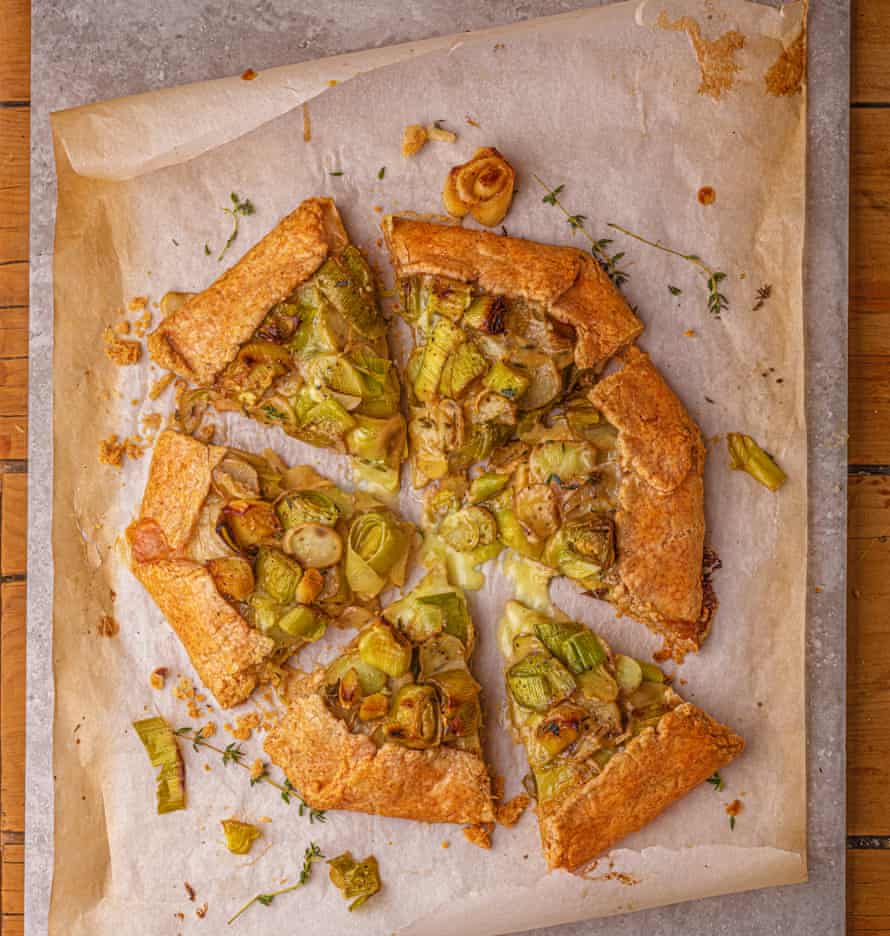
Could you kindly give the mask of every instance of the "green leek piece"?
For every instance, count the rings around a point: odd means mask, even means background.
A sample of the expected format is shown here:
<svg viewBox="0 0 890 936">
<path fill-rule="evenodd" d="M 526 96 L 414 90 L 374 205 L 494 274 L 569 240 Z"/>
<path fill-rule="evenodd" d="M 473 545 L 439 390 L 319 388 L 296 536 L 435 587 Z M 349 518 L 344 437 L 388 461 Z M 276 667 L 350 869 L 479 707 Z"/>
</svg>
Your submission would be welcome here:
<svg viewBox="0 0 890 936">
<path fill-rule="evenodd" d="M 500 493 L 510 483 L 510 475 L 491 472 L 484 472 L 471 481 L 469 492 L 469 500 L 471 504 L 477 504 L 493 497 Z"/>
<path fill-rule="evenodd" d="M 576 777 L 576 771 L 572 762 L 556 762 L 556 763 L 537 768 L 534 772 L 537 800 L 541 803 L 554 799 L 562 792 L 575 787 Z"/>
<path fill-rule="evenodd" d="M 538 653 L 529 655 L 512 666 L 507 672 L 507 683 L 513 697 L 520 706 L 539 712 L 544 712 L 555 703 L 570 697 L 577 687 L 574 677 L 557 659 L 547 654 Z"/>
<path fill-rule="evenodd" d="M 342 443 L 348 432 L 357 425 L 355 419 L 336 399 L 328 398 L 307 408 L 305 412 L 300 414 L 299 436 L 314 445 L 329 446 Z"/>
<path fill-rule="evenodd" d="M 566 576 L 577 580 L 589 588 L 597 588 L 601 583 L 601 576 L 614 562 L 614 526 L 610 516 L 594 514 L 589 520 L 566 523 L 547 542 L 542 559 L 544 563 L 556 569 Z"/>
<path fill-rule="evenodd" d="M 541 613 L 534 616 L 535 632 L 550 652 L 571 669 L 576 675 L 600 665 L 606 660 L 606 652 L 602 644 L 594 633 L 582 625 L 571 621 L 558 621 Z"/>
<path fill-rule="evenodd" d="M 577 705 L 570 703 L 563 703 L 550 710 L 547 714 L 537 725 L 535 729 L 535 739 L 546 751 L 550 758 L 557 756 L 581 737 L 587 713 L 584 709 Z"/>
<path fill-rule="evenodd" d="M 356 425 L 346 437 L 346 445 L 349 453 L 368 462 L 395 469 L 399 467 L 405 447 L 406 428 L 403 415 L 397 414 L 384 419 L 355 414 Z"/>
<path fill-rule="evenodd" d="M 257 826 L 231 818 L 220 822 L 224 832 L 226 847 L 232 854 L 245 855 L 250 852 L 253 842 L 261 837 L 261 832 Z"/>
<path fill-rule="evenodd" d="M 546 650 L 546 648 L 541 640 L 532 634 L 522 633 L 515 636 L 512 641 L 512 655 L 518 660 L 524 658 L 532 653 L 539 653 Z"/>
<path fill-rule="evenodd" d="M 485 386 L 510 400 L 517 400 L 527 391 L 531 383 L 531 379 L 525 373 L 498 360 L 493 366 L 485 378 Z"/>
<path fill-rule="evenodd" d="M 574 435 L 581 440 L 587 441 L 586 435 L 588 431 L 602 423 L 602 418 L 599 412 L 583 394 L 569 400 L 566 404 L 565 412 L 567 422 Z"/>
<path fill-rule="evenodd" d="M 463 339 L 463 331 L 446 319 L 440 319 L 435 325 L 428 341 L 423 347 L 423 356 L 417 376 L 414 382 L 414 393 L 421 402 L 430 403 L 435 399 L 443 369 L 448 356 L 456 349 Z"/>
<path fill-rule="evenodd" d="M 263 398 L 258 406 L 253 410 L 253 414 L 262 421 L 272 425 L 278 425 L 288 431 L 297 427 L 299 421 L 295 409 L 287 399 L 278 393 L 270 397 Z"/>
<path fill-rule="evenodd" d="M 357 486 L 362 489 L 371 492 L 379 492 L 385 495 L 398 493 L 400 486 L 400 474 L 399 470 L 380 463 L 365 460 L 355 456 L 352 465 L 353 476 Z"/>
<path fill-rule="evenodd" d="M 326 631 L 326 621 L 323 616 L 313 609 L 304 605 L 299 605 L 283 613 L 277 623 L 277 627 L 291 638 L 297 638 L 311 643 L 321 638 Z"/>
<path fill-rule="evenodd" d="M 503 423 L 491 422 L 473 424 L 467 440 L 461 447 L 447 455 L 447 464 L 451 471 L 456 472 L 465 470 L 474 464 L 483 461 L 489 457 L 495 449 L 508 440 L 512 432 L 512 426 Z"/>
<path fill-rule="evenodd" d="M 158 815 L 185 809 L 185 769 L 174 733 L 163 717 L 158 716 L 134 722 L 133 726 L 147 753 L 152 766 L 160 768 L 157 778 L 156 798 Z"/>
<path fill-rule="evenodd" d="M 340 706 L 345 709 L 351 709 L 355 704 L 360 704 L 362 695 L 361 690 L 360 678 L 357 671 L 352 667 L 344 673 L 340 679 L 337 691 L 337 697 Z"/>
<path fill-rule="evenodd" d="M 564 383 L 563 375 L 550 355 L 543 352 L 526 351 L 514 355 L 514 364 L 521 365 L 525 374 L 533 377 L 527 390 L 518 401 L 519 409 L 527 411 L 535 410 L 537 411 L 555 401 L 563 391 Z"/>
<path fill-rule="evenodd" d="M 409 550 L 411 541 L 409 533 L 390 511 L 380 509 L 358 515 L 353 521 L 349 531 L 346 562 L 346 575 L 350 586 L 359 596 L 374 597 L 380 593 L 393 578 L 393 573 L 403 566 Z"/>
<path fill-rule="evenodd" d="M 475 701 L 481 691 L 481 687 L 472 676 L 466 666 L 460 666 L 441 670 L 427 677 L 428 681 L 437 687 L 447 707 L 455 709 L 464 703 Z"/>
<path fill-rule="evenodd" d="M 362 906 L 367 900 L 381 889 L 381 884 L 377 860 L 374 856 L 369 856 L 360 862 L 356 862 L 348 850 L 335 858 L 328 860 L 331 881 L 342 893 L 345 900 L 352 901 L 347 909 L 351 912 Z"/>
<path fill-rule="evenodd" d="M 641 670 L 643 680 L 647 682 L 661 683 L 665 683 L 665 676 L 662 670 L 654 664 L 644 661 L 637 660 Z"/>
<path fill-rule="evenodd" d="M 480 546 L 490 545 L 497 538 L 497 525 L 494 518 L 489 511 L 482 507 L 470 506 L 448 515 L 441 524 L 439 533 L 448 545 L 459 552 L 470 552 Z"/>
<path fill-rule="evenodd" d="M 512 507 L 508 506 L 509 501 L 499 499 L 492 506 L 498 527 L 498 535 L 503 544 L 522 555 L 532 559 L 540 559 L 543 548 L 543 544 L 531 542 L 526 535 Z"/>
<path fill-rule="evenodd" d="M 518 519 L 524 528 L 528 530 L 539 540 L 545 540 L 555 533 L 559 526 L 560 520 L 559 506 L 556 494 L 550 485 L 538 483 L 514 488 L 514 508 Z"/>
<path fill-rule="evenodd" d="M 359 708 L 359 717 L 363 722 L 375 721 L 383 718 L 388 714 L 389 708 L 389 698 L 384 692 L 376 692 L 362 699 Z"/>
<path fill-rule="evenodd" d="M 416 276 L 401 282 L 402 293 L 401 316 L 407 321 L 419 327 L 425 334 L 428 330 L 430 316 L 428 311 L 430 292 L 430 280 L 421 276 Z"/>
<path fill-rule="evenodd" d="M 783 485 L 787 478 L 786 474 L 758 444 L 752 437 L 739 433 L 727 433 L 727 443 L 730 456 L 730 467 L 735 470 L 743 470 L 774 493 Z"/>
<path fill-rule="evenodd" d="M 667 685 L 653 682 L 643 682 L 637 690 L 629 696 L 628 701 L 635 709 L 642 709 L 654 705 L 665 705 L 666 695 L 669 687 Z"/>
<path fill-rule="evenodd" d="M 491 335 L 501 334 L 504 330 L 504 318 L 506 311 L 505 302 L 502 297 L 483 295 L 475 298 L 465 312 L 462 321 L 463 325 Z"/>
<path fill-rule="evenodd" d="M 464 660 L 466 656 L 466 650 L 462 643 L 456 638 L 450 635 L 444 634 L 427 639 L 419 645 L 418 654 L 420 680 L 427 680 L 434 674 L 449 667 L 456 661 Z"/>
<path fill-rule="evenodd" d="M 617 682 L 602 664 L 594 668 L 586 670 L 577 676 L 578 685 L 583 695 L 587 698 L 607 703 L 611 703 L 618 697 L 619 689 Z"/>
<path fill-rule="evenodd" d="M 299 315 L 297 328 L 286 346 L 291 353 L 302 360 L 311 360 L 314 355 L 340 351 L 345 342 L 344 328 L 338 326 L 336 314 L 311 282 L 300 290 Z"/>
<path fill-rule="evenodd" d="M 439 384 L 439 391 L 441 396 L 455 399 L 459 398 L 470 384 L 488 370 L 488 363 L 486 359 L 471 341 L 464 341 L 448 356 L 442 371 Z"/>
<path fill-rule="evenodd" d="M 254 553 L 261 544 L 277 537 L 280 532 L 280 526 L 274 510 L 271 505 L 264 501 L 235 500 L 227 503 L 220 513 L 217 529 L 218 534 L 239 552 Z"/>
<path fill-rule="evenodd" d="M 296 590 L 302 576 L 302 570 L 299 564 L 279 550 L 271 547 L 263 546 L 258 551 L 256 561 L 256 575 L 257 587 L 279 602 L 288 604 L 294 601 Z"/>
<path fill-rule="evenodd" d="M 343 541 L 336 529 L 321 523 L 303 523 L 288 530 L 282 541 L 282 548 L 289 554 L 295 557 L 304 568 L 324 569 L 337 564 L 343 556 Z"/>
<path fill-rule="evenodd" d="M 323 579 L 323 585 L 314 602 L 327 614 L 337 618 L 353 601 L 353 595 L 345 574 L 344 563 L 340 563 L 321 571 Z"/>
<path fill-rule="evenodd" d="M 222 557 L 209 560 L 207 566 L 216 587 L 223 597 L 231 601 L 246 601 L 255 588 L 255 582 L 253 569 L 249 561 L 240 557 Z"/>
<path fill-rule="evenodd" d="M 325 681 L 328 686 L 336 685 L 351 669 L 357 673 L 362 694 L 366 697 L 379 693 L 386 688 L 387 680 L 387 674 L 362 660 L 359 651 L 355 650 L 346 653 L 332 662 L 325 671 Z"/>
<path fill-rule="evenodd" d="M 386 332 L 387 322 L 378 312 L 373 276 L 369 266 L 358 249 L 349 244 L 338 258 L 330 257 L 315 274 L 314 280 L 319 290 L 327 300 L 359 333 L 368 338 L 382 337 Z"/>
<path fill-rule="evenodd" d="M 255 404 L 277 379 L 293 368 L 293 359 L 287 348 L 270 341 L 255 341 L 248 342 L 241 347 L 236 357 L 226 368 L 219 379 L 219 386 L 225 394 L 235 397 L 242 404 L 251 406 Z"/>
<path fill-rule="evenodd" d="M 340 508 L 330 497 L 319 491 L 296 491 L 285 494 L 276 504 L 276 511 L 282 526 L 287 530 L 306 523 L 314 523 L 335 526 L 341 514 Z"/>
<path fill-rule="evenodd" d="M 358 639 L 358 650 L 361 658 L 365 663 L 378 669 L 393 678 L 399 678 L 409 671 L 412 658 L 412 645 L 383 622 L 378 622 L 363 631 Z"/>
<path fill-rule="evenodd" d="M 623 655 L 617 655 L 615 659 L 615 676 L 620 689 L 625 693 L 633 693 L 639 687 L 643 680 L 643 673 L 640 664 L 633 658 Z"/>
<path fill-rule="evenodd" d="M 585 443 L 571 442 L 545 442 L 534 447 L 529 458 L 530 475 L 533 483 L 549 483 L 553 481 L 564 483 L 585 480 L 595 472 L 597 461 L 596 448 Z"/>
<path fill-rule="evenodd" d="M 318 354 L 308 359 L 303 365 L 303 374 L 308 387 L 322 394 L 327 389 L 360 401 L 364 387 L 363 376 L 346 356 L 334 353 L 326 354 Z"/>
<path fill-rule="evenodd" d="M 443 316 L 455 322 L 459 321 L 472 300 L 472 290 L 470 285 L 454 280 L 439 277 L 432 281 L 428 300 L 428 314 Z"/>
<path fill-rule="evenodd" d="M 474 632 L 465 596 L 458 591 L 452 590 L 435 594 L 419 596 L 416 601 L 421 608 L 430 608 L 435 609 L 441 613 L 443 621 L 442 629 L 444 633 L 456 637 L 464 646 L 468 653 L 472 649 Z"/>
<path fill-rule="evenodd" d="M 425 749 L 437 746 L 441 738 L 441 723 L 437 693 L 433 686 L 426 685 L 408 684 L 399 689 L 393 700 L 389 718 L 383 728 L 384 738 L 414 749 Z"/>
</svg>

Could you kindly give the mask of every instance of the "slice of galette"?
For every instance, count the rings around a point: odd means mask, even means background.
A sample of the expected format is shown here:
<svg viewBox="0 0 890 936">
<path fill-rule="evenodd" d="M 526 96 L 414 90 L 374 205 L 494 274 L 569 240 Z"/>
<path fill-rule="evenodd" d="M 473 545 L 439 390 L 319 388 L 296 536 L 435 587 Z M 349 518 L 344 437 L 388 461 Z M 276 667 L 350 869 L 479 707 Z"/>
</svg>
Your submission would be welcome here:
<svg viewBox="0 0 890 936">
<path fill-rule="evenodd" d="M 429 822 L 480 823 L 494 821 L 490 776 L 480 750 L 481 723 L 480 688 L 468 668 L 476 636 L 463 592 L 449 584 L 445 574 L 435 569 L 415 589 L 370 621 L 335 661 L 293 681 L 288 712 L 266 737 L 265 750 L 312 808 L 343 809 Z"/>
<path fill-rule="evenodd" d="M 163 321 L 147 340 L 153 361 L 196 385 L 198 389 L 183 396 L 179 413 L 182 426 L 192 432 L 208 402 L 221 409 L 235 409 L 303 441 L 350 454 L 357 475 L 392 491 L 398 490 L 399 468 L 405 452 L 405 423 L 400 411 L 400 387 L 386 341 L 387 322 L 379 310 L 373 274 L 361 252 L 351 243 L 332 199 L 307 199 L 207 288 L 197 294 L 169 293 L 162 303 Z"/>
<path fill-rule="evenodd" d="M 410 453 L 415 486 L 436 482 L 427 494 L 427 520 L 454 550 L 486 559 L 496 541 L 569 577 L 664 636 L 666 654 L 682 660 L 684 652 L 698 650 L 708 631 L 716 602 L 704 573 L 704 449 L 697 426 L 649 358 L 632 343 L 643 327 L 597 263 L 582 251 L 390 216 L 383 224 L 403 297 L 402 314 L 415 328 L 416 346 L 407 368 Z M 607 377 L 602 369 L 611 358 L 617 366 Z"/>
<path fill-rule="evenodd" d="M 742 752 L 745 743 L 738 735 L 674 692 L 657 666 L 612 652 L 604 640 L 582 624 L 541 614 L 515 602 L 508 602 L 498 637 L 505 660 L 509 715 L 516 737 L 526 748 L 545 858 L 550 868 L 578 869 L 654 818 Z"/>
<path fill-rule="evenodd" d="M 403 584 L 414 533 L 413 527 L 365 493 L 347 494 L 307 466 L 288 467 L 271 451 L 258 455 L 222 446 L 208 445 L 169 429 L 157 441 L 138 518 L 127 528 L 133 570 L 180 638 L 201 679 L 223 708 L 244 702 L 259 682 L 277 678 L 281 664 L 304 645 L 321 637 L 329 623 L 378 609 L 378 596 L 386 587 Z"/>
</svg>

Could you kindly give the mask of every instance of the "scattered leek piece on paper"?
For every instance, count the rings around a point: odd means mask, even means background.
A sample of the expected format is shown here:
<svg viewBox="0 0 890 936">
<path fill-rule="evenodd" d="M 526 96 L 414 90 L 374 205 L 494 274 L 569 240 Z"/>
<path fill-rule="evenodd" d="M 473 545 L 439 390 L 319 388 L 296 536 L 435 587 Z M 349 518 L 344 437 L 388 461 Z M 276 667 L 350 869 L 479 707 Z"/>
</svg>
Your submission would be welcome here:
<svg viewBox="0 0 890 936">
<path fill-rule="evenodd" d="M 134 722 L 133 726 L 148 754 L 152 766 L 161 768 L 157 778 L 157 813 L 162 814 L 185 809 L 185 773 L 184 766 L 175 736 L 168 723 L 162 717 L 158 716 Z"/>
<path fill-rule="evenodd" d="M 735 470 L 743 470 L 772 491 L 776 491 L 783 485 L 787 478 L 786 474 L 758 444 L 754 439 L 747 435 L 739 433 L 728 433 L 727 438 L 727 443 L 730 456 L 730 467 Z"/>
<path fill-rule="evenodd" d="M 374 856 L 368 856 L 362 861 L 356 863 L 349 850 L 327 862 L 330 867 L 330 879 L 341 892 L 345 900 L 352 901 L 347 909 L 351 912 L 362 906 L 372 896 L 380 890 L 381 885 L 377 860 Z"/>
<path fill-rule="evenodd" d="M 225 837 L 226 847 L 232 854 L 245 855 L 250 852 L 253 842 L 262 836 L 260 830 L 254 825 L 230 818 L 221 822 Z"/>
<path fill-rule="evenodd" d="M 269 906 L 277 896 L 291 892 L 303 886 L 309 881 L 312 871 L 312 866 L 316 861 L 323 860 L 324 856 L 316 843 L 312 842 L 305 850 L 303 864 L 298 881 L 294 884 L 268 893 L 257 894 L 245 904 L 227 921 L 228 926 L 232 923 L 256 902 L 265 906 Z"/>
</svg>

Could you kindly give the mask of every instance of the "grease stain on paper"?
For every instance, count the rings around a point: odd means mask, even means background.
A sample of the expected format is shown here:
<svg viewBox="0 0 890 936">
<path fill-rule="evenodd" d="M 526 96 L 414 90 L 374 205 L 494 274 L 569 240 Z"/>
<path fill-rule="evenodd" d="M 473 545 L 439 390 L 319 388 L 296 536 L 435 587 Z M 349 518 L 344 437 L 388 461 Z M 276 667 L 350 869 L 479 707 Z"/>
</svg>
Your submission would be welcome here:
<svg viewBox="0 0 890 936">
<path fill-rule="evenodd" d="M 777 97 L 795 95 L 801 92 L 805 76 L 806 66 L 806 31 L 803 27 L 799 34 L 788 47 L 784 48 L 775 62 L 767 71 L 764 76 L 767 93 Z"/>
<path fill-rule="evenodd" d="M 745 35 L 735 30 L 727 31 L 714 40 L 708 40 L 703 37 L 700 25 L 693 17 L 683 16 L 672 23 L 666 11 L 662 11 L 656 23 L 659 28 L 667 30 L 687 33 L 691 42 L 700 68 L 701 78 L 698 90 L 699 94 L 706 95 L 718 100 L 733 87 L 737 73 L 741 70 L 741 66 L 735 61 L 735 54 L 745 46 Z"/>
</svg>

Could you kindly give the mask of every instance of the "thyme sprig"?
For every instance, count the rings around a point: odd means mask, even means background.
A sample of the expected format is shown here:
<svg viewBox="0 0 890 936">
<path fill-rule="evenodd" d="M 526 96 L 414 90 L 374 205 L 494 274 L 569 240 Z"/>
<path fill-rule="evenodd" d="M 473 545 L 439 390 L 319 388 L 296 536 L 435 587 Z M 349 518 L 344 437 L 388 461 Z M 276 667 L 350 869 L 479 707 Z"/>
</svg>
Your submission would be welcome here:
<svg viewBox="0 0 890 936">
<path fill-rule="evenodd" d="M 714 269 L 703 261 L 699 255 L 684 252 L 668 246 L 659 241 L 654 241 L 633 232 L 624 227 L 609 221 L 608 226 L 642 243 L 667 253 L 681 258 L 696 267 L 706 279 L 708 292 L 708 310 L 714 317 L 719 318 L 722 311 L 728 308 L 729 304 L 727 297 L 720 290 L 720 284 L 726 277 L 726 273 Z"/>
<path fill-rule="evenodd" d="M 772 285 L 767 283 L 757 289 L 756 300 L 752 308 L 752 311 L 759 311 L 765 304 L 772 294 Z"/>
<path fill-rule="evenodd" d="M 255 208 L 249 199 L 241 199 L 234 191 L 230 195 L 232 207 L 226 207 L 222 209 L 224 213 L 229 214 L 233 220 L 233 228 L 231 233 L 217 259 L 221 261 L 237 237 L 239 228 L 239 216 L 247 216 L 255 213 Z M 209 252 L 206 244 L 205 246 L 205 252 Z"/>
<path fill-rule="evenodd" d="M 718 771 L 708 778 L 706 782 L 712 785 L 717 793 L 724 789 L 724 782 L 722 777 Z"/>
<path fill-rule="evenodd" d="M 309 846 L 305 849 L 303 863 L 298 881 L 294 884 L 272 892 L 257 894 L 246 903 L 227 921 L 227 925 L 231 925 L 234 921 L 255 903 L 259 903 L 265 906 L 269 906 L 277 896 L 291 892 L 303 886 L 309 881 L 312 871 L 312 864 L 325 858 L 316 842 L 311 842 Z"/>
<path fill-rule="evenodd" d="M 625 255 L 624 251 L 611 254 L 608 249 L 613 242 L 610 238 L 595 239 L 584 226 L 588 216 L 579 213 L 573 214 L 564 206 L 560 198 L 566 186 L 562 185 L 552 188 L 545 183 L 537 174 L 533 174 L 533 179 L 547 192 L 542 199 L 543 203 L 557 207 L 566 216 L 567 222 L 573 231 L 580 231 L 590 244 L 590 252 L 616 286 L 620 288 L 629 278 L 629 273 L 625 270 L 621 269 L 619 265 Z"/>
<path fill-rule="evenodd" d="M 244 761 L 246 755 L 240 744 L 233 742 L 222 748 L 207 741 L 197 730 L 190 726 L 185 726 L 173 731 L 174 735 L 191 741 L 193 749 L 197 752 L 201 746 L 221 755 L 223 766 L 234 764 L 248 771 L 252 771 L 252 767 Z M 251 786 L 261 783 L 268 784 L 279 791 L 284 802 L 289 805 L 295 799 L 299 805 L 298 811 L 300 816 L 308 815 L 311 823 L 317 822 L 324 823 L 327 818 L 324 810 L 318 810 L 308 805 L 286 778 L 283 783 L 279 783 L 266 774 L 265 765 L 262 773 L 251 777 Z"/>
</svg>

